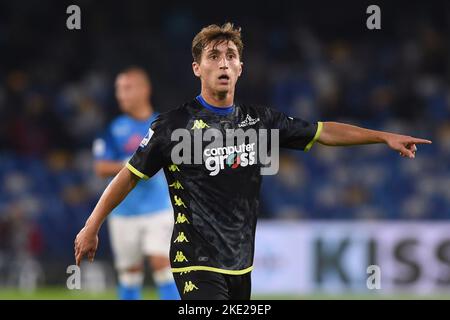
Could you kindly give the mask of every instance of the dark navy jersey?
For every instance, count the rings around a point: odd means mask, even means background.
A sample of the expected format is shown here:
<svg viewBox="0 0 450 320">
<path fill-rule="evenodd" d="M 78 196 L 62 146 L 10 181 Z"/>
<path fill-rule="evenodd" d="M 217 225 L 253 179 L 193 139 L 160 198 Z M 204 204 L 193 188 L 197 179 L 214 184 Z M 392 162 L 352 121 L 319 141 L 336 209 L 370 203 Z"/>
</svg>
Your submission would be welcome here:
<svg viewBox="0 0 450 320">
<path fill-rule="evenodd" d="M 243 105 L 237 105 L 227 108 L 217 108 L 209 106 L 200 96 L 180 107 L 160 115 L 152 124 L 153 136 L 147 141 L 143 141 L 127 165 L 131 172 L 142 178 L 149 178 L 163 168 L 168 183 L 171 201 L 174 209 L 175 221 L 171 245 L 170 256 L 173 272 L 185 272 L 195 270 L 204 270 L 230 274 L 243 274 L 252 270 L 253 261 L 256 223 L 258 213 L 263 164 L 259 162 L 258 151 L 263 140 L 258 135 L 255 141 L 246 140 L 238 144 L 235 139 L 225 139 L 232 128 L 245 133 L 252 131 L 257 133 L 267 131 L 269 138 L 271 130 L 279 129 L 279 147 L 303 150 L 308 151 L 320 135 L 322 123 L 309 123 L 301 119 L 289 117 L 282 113 L 267 107 Z M 173 154 L 181 146 L 180 141 L 173 138 L 173 132 L 183 132 L 190 137 L 184 137 L 184 145 L 190 147 L 174 154 L 191 155 L 191 161 L 175 164 Z M 215 133 L 221 133 L 223 138 L 223 147 L 211 146 L 211 141 L 220 139 L 220 135 L 198 144 L 198 135 L 206 136 L 210 129 L 216 129 Z M 194 160 L 196 150 L 201 154 L 200 162 Z M 274 142 L 269 139 L 269 150 Z"/>
</svg>

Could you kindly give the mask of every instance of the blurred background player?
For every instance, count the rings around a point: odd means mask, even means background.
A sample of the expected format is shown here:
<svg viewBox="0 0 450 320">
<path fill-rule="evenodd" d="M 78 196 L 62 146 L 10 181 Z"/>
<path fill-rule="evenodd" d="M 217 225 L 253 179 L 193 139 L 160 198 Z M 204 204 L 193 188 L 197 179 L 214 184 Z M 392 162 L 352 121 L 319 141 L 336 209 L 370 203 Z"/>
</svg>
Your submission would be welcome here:
<svg viewBox="0 0 450 320">
<path fill-rule="evenodd" d="M 121 204 L 113 212 L 108 221 L 112 249 L 114 254 L 115 264 L 118 274 L 120 300 L 140 299 L 144 276 L 144 257 L 148 257 L 148 261 L 153 271 L 153 278 L 158 289 L 159 297 L 165 300 L 171 300 L 179 298 L 170 268 L 170 263 L 168 257 L 173 220 L 173 215 L 164 176 L 160 172 L 153 178 L 139 184 Z M 117 100 L 121 110 L 124 114 L 114 119 L 102 136 L 94 141 L 93 149 L 95 160 L 95 171 L 98 176 L 108 178 L 115 176 L 133 154 L 143 139 L 149 139 L 152 133 L 149 127 L 157 116 L 150 101 L 151 93 L 151 83 L 147 73 L 142 69 L 135 66 L 124 70 L 117 76 L 115 86 Z"/>
</svg>

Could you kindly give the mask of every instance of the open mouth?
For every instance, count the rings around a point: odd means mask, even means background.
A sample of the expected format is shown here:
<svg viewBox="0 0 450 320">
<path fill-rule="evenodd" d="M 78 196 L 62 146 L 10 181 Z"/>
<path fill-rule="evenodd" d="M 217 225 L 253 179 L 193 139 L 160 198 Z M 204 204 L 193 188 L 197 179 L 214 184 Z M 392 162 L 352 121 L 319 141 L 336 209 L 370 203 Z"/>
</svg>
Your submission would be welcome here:
<svg viewBox="0 0 450 320">
<path fill-rule="evenodd" d="M 224 75 L 219 76 L 219 78 L 217 79 L 222 80 L 229 80 L 229 76 L 224 74 Z"/>
</svg>

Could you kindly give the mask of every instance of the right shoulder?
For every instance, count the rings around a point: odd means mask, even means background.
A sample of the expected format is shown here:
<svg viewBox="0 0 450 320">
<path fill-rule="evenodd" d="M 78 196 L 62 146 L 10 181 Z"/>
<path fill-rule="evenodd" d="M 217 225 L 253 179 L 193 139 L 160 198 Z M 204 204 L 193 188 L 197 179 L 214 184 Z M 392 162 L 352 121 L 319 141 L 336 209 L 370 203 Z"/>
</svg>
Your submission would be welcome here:
<svg viewBox="0 0 450 320">
<path fill-rule="evenodd" d="M 171 131 L 180 128 L 185 128 L 191 117 L 191 114 L 189 108 L 190 103 L 186 103 L 182 105 L 165 112 L 159 114 L 157 118 L 152 122 L 151 126 L 152 130 L 156 131 L 156 130 L 164 128 L 165 130 L 169 130 Z"/>
</svg>

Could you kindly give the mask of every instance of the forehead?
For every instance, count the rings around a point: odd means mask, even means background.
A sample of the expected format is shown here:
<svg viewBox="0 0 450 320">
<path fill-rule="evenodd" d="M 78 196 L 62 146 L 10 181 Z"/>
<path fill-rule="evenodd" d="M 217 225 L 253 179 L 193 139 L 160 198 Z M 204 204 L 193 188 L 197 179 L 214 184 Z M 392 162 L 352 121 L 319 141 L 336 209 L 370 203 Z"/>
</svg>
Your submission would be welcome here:
<svg viewBox="0 0 450 320">
<path fill-rule="evenodd" d="M 221 52 L 225 52 L 230 50 L 234 51 L 238 51 L 236 44 L 233 41 L 229 40 L 216 40 L 211 42 L 205 47 L 203 51 L 206 52 L 217 50 Z"/>
<path fill-rule="evenodd" d="M 145 81 L 142 75 L 139 74 L 134 72 L 129 72 L 127 73 L 122 73 L 117 76 L 116 81 L 116 85 L 123 85 L 134 84 L 142 82 L 146 82 Z"/>
</svg>

